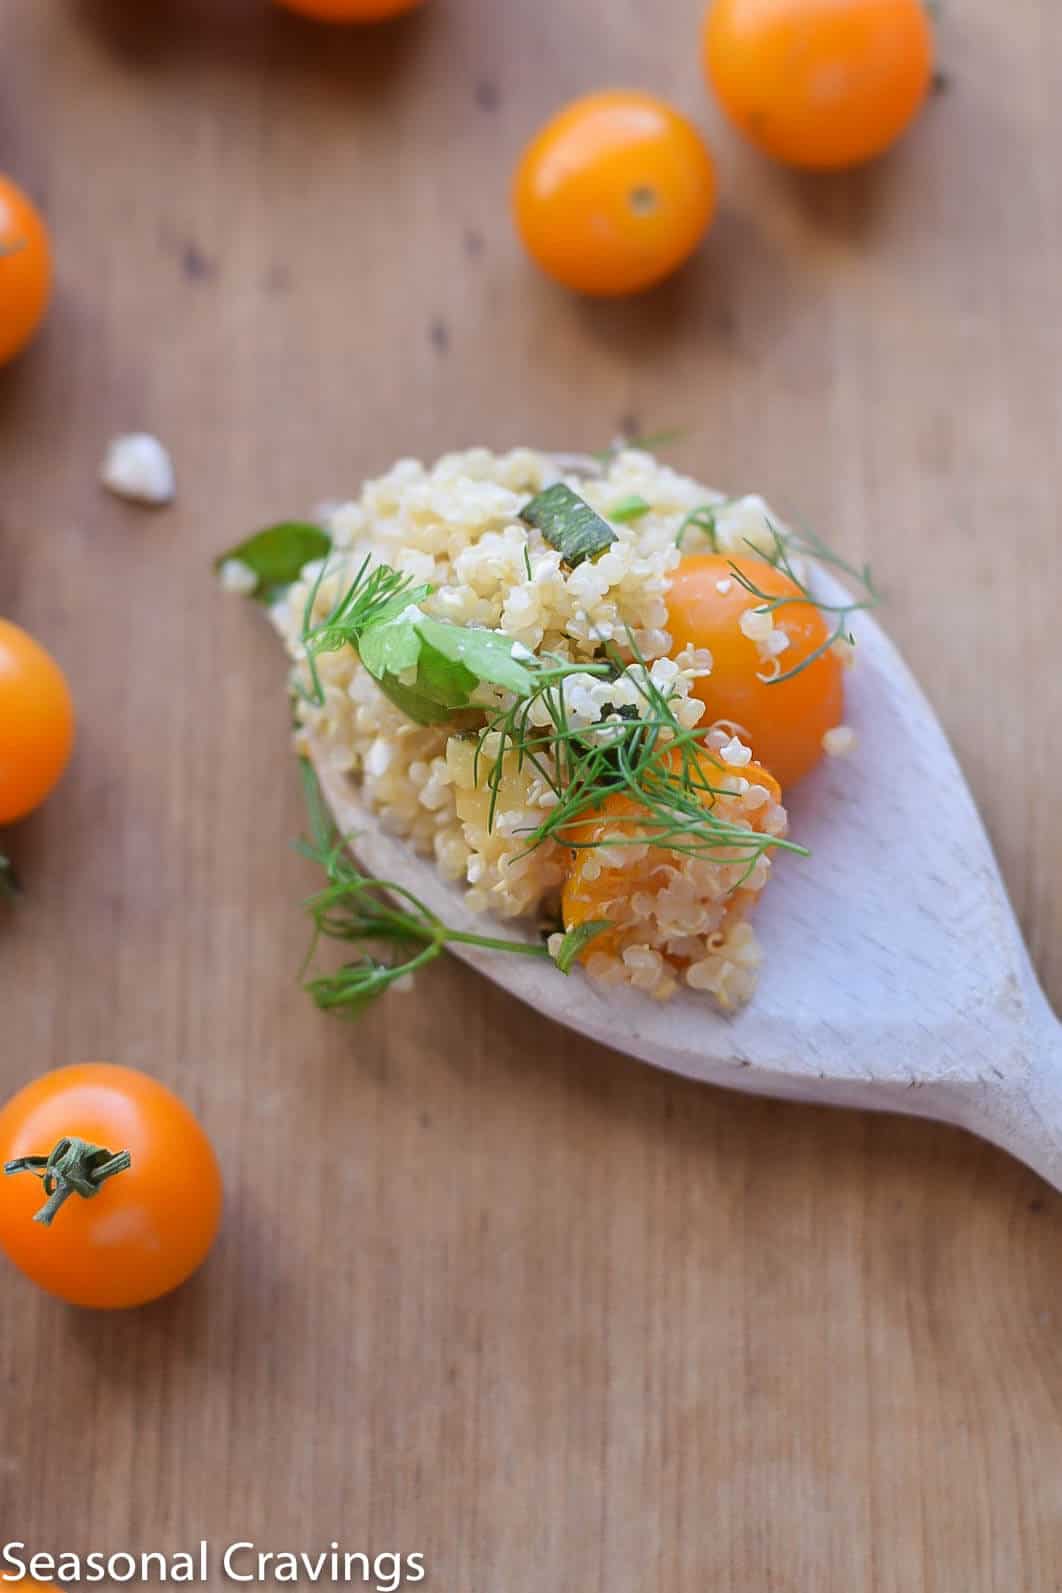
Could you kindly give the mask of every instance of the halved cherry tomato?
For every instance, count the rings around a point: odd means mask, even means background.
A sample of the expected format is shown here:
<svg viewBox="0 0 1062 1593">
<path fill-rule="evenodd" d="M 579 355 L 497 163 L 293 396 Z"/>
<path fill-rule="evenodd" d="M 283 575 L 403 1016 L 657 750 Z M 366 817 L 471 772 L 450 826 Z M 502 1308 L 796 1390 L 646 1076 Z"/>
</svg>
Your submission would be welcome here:
<svg viewBox="0 0 1062 1593">
<path fill-rule="evenodd" d="M 48 234 L 41 216 L 26 194 L 9 178 L 0 173 L 0 364 L 5 363 L 23 350 L 35 334 L 44 316 L 51 296 L 52 262 Z"/>
<path fill-rule="evenodd" d="M 205 1133 L 186 1106 L 162 1084 L 138 1071 L 104 1063 L 89 1063 L 57 1070 L 30 1083 L 0 1110 L 0 1160 L 7 1176 L 0 1176 L 0 1247 L 23 1273 L 48 1292 L 76 1305 L 109 1309 L 139 1305 L 172 1291 L 199 1267 L 214 1241 L 220 1220 L 222 1188 L 218 1164 Z M 11 1165 L 52 1156 L 52 1178 L 38 1181 L 47 1169 Z M 47 1226 L 41 1219 L 45 1205 L 58 1207 Z M 129 1155 L 128 1167 L 113 1166 L 124 1151 Z"/>
<path fill-rule="evenodd" d="M 712 0 L 704 22 L 703 53 L 706 74 L 730 119 L 761 151 L 794 166 L 823 169 L 849 167 L 881 154 L 905 131 L 923 104 L 931 85 L 934 52 L 931 26 L 925 0 Z"/>
<path fill-rule="evenodd" d="M 512 201 L 517 229 L 532 258 L 547 274 L 568 287 L 589 295 L 616 296 L 637 292 L 663 279 L 687 259 L 708 227 L 716 202 L 716 180 L 712 158 L 695 127 L 667 104 L 642 92 L 612 91 L 591 95 L 567 106 L 543 128 L 524 153 L 516 174 Z"/>
<path fill-rule="evenodd" d="M 276 0 L 284 7 L 305 16 L 324 21 L 339 23 L 361 23 L 382 21 L 415 8 L 423 0 Z"/>
<path fill-rule="evenodd" d="M 675 857 L 665 846 L 650 846 L 645 858 L 620 870 L 595 867 L 596 845 L 616 836 L 636 841 L 644 835 L 648 812 L 633 796 L 615 792 L 598 808 L 559 832 L 558 839 L 573 846 L 572 855 L 562 892 L 562 921 L 567 932 L 585 923 L 625 917 L 626 905 L 637 891 L 651 890 L 655 872 Z M 770 802 L 748 812 L 747 821 L 752 831 L 762 831 L 764 817 L 771 805 L 781 802 L 781 788 L 771 773 L 755 762 L 725 771 L 767 789 Z M 599 953 L 616 954 L 622 942 L 623 926 L 596 936 L 583 951 L 580 961 Z M 704 751 L 697 760 L 702 779 L 707 787 L 718 785 L 724 768 L 713 756 Z M 735 892 L 734 907 L 739 912 L 745 908 L 747 892 Z M 681 764 L 677 753 L 669 761 L 676 772 Z"/>
<path fill-rule="evenodd" d="M 0 824 L 12 823 L 32 811 L 48 796 L 67 766 L 74 739 L 74 712 L 70 692 L 63 673 L 48 652 L 26 632 L 12 622 L 0 619 Z"/>
<path fill-rule="evenodd" d="M 673 655 L 690 645 L 709 649 L 714 660 L 711 674 L 694 682 L 693 691 L 706 705 L 705 727 L 717 720 L 732 721 L 743 733 L 754 754 L 788 788 L 805 775 L 823 756 L 823 734 L 843 721 L 843 666 L 835 651 L 826 651 L 791 678 L 772 684 L 769 677 L 793 671 L 828 641 L 833 626 L 788 576 L 762 559 L 706 554 L 686 556 L 675 571 L 667 598 Z M 773 613 L 773 628 L 789 641 L 772 666 L 763 644 L 741 630 L 742 616 L 763 605 L 734 575 L 734 567 L 767 596 L 796 599 Z"/>
</svg>

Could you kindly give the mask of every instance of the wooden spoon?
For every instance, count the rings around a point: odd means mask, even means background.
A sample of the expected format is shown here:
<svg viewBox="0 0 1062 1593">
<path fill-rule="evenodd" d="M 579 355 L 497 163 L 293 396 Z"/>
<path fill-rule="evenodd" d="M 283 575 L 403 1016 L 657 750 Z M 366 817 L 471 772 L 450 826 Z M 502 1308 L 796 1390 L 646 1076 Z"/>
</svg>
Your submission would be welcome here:
<svg viewBox="0 0 1062 1593">
<path fill-rule="evenodd" d="M 1062 1030 L 1039 987 L 979 815 L 941 726 L 901 657 L 879 627 L 865 616 L 858 632 L 857 665 L 849 672 L 847 719 L 858 735 L 856 752 L 817 771 L 787 798 L 793 836 L 812 848 L 810 860 L 780 856 L 755 919 L 765 955 L 760 984 L 750 1004 L 732 1018 L 717 1014 L 707 997 L 684 991 L 662 1005 L 636 992 L 599 988 L 579 970 L 567 977 L 545 962 L 456 945 L 453 950 L 513 996 L 598 1042 L 664 1068 L 710 1083 L 791 1099 L 901 1112 L 956 1123 L 1004 1147 L 1062 1190 Z M 357 835 L 356 851 L 370 872 L 407 886 L 453 928 L 484 932 L 484 919 L 466 908 L 462 894 L 359 805 L 356 786 L 317 746 L 312 759 L 341 833 Z M 813 585 L 824 602 L 845 601 L 834 579 L 817 569 Z"/>
</svg>

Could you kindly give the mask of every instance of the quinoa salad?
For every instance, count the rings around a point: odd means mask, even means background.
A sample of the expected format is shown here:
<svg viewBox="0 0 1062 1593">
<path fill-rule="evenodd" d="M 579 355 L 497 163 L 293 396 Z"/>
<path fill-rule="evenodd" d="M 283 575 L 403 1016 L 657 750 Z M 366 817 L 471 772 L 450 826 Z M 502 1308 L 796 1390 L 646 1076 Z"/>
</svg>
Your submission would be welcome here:
<svg viewBox="0 0 1062 1593">
<path fill-rule="evenodd" d="M 731 1010 L 752 995 L 762 954 L 749 918 L 783 852 L 803 850 L 790 838 L 782 789 L 825 754 L 848 751 L 841 680 L 850 652 L 846 615 L 821 614 L 803 580 L 809 550 L 754 494 L 728 499 L 636 448 L 620 447 L 594 460 L 518 448 L 500 455 L 481 448 L 446 455 L 431 467 L 404 459 L 351 500 L 322 509 L 292 584 L 266 595 L 291 658 L 296 750 L 348 778 L 359 803 L 463 890 L 466 904 L 489 920 L 512 921 L 567 973 L 579 964 L 590 979 L 664 1001 L 684 986 Z M 219 562 L 223 585 L 248 590 L 253 542 Z"/>
</svg>

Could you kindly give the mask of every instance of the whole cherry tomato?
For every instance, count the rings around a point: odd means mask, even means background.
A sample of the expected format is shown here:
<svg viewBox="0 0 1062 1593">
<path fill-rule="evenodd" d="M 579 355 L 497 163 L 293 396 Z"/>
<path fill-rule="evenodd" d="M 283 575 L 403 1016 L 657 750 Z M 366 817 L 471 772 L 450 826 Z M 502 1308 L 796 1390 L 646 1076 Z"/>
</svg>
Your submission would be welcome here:
<svg viewBox="0 0 1062 1593">
<path fill-rule="evenodd" d="M 712 0 L 703 25 L 703 55 L 706 74 L 730 119 L 759 149 L 787 164 L 819 170 L 856 165 L 882 153 L 904 132 L 923 104 L 931 85 L 934 51 L 931 25 L 924 0 Z"/>
<path fill-rule="evenodd" d="M 204 1131 L 185 1105 L 168 1088 L 139 1071 L 103 1063 L 88 1063 L 56 1070 L 27 1085 L 0 1110 L 0 1159 L 6 1176 L 0 1176 L 0 1249 L 39 1287 L 75 1305 L 115 1309 L 143 1304 L 173 1290 L 198 1268 L 211 1248 L 221 1219 L 222 1189 L 219 1166 Z"/>
<path fill-rule="evenodd" d="M 676 654 L 687 646 L 709 649 L 714 663 L 710 674 L 694 683 L 693 692 L 706 704 L 705 727 L 719 719 L 738 725 L 755 756 L 788 789 L 824 756 L 823 736 L 843 721 L 843 667 L 835 650 L 826 648 L 833 630 L 823 613 L 785 573 L 759 558 L 707 554 L 686 556 L 675 570 L 667 597 L 669 630 Z M 767 627 L 783 650 L 772 656 L 768 640 L 757 640 L 753 612 L 764 604 L 735 577 L 735 569 L 769 599 L 786 599 Z"/>
<path fill-rule="evenodd" d="M 361 23 L 382 21 L 416 8 L 423 0 L 276 0 L 284 7 L 305 16 L 324 21 L 340 23 Z"/>
<path fill-rule="evenodd" d="M 642 92 L 609 91 L 583 98 L 566 107 L 543 128 L 524 153 L 516 174 L 513 193 L 515 223 L 527 250 L 545 273 L 569 288 L 591 295 L 617 296 L 640 291 L 665 278 L 691 255 L 710 223 L 717 197 L 713 161 L 698 131 L 672 107 Z"/>
<path fill-rule="evenodd" d="M 9 178 L 0 173 L 0 364 L 5 363 L 23 350 L 35 334 L 44 316 L 51 296 L 52 266 L 51 250 L 46 228 L 40 214 L 24 192 Z"/>
<path fill-rule="evenodd" d="M 35 809 L 53 789 L 69 761 L 74 736 L 74 711 L 66 678 L 48 652 L 26 632 L 9 621 L 0 619 L 0 824 L 12 823 Z"/>
</svg>

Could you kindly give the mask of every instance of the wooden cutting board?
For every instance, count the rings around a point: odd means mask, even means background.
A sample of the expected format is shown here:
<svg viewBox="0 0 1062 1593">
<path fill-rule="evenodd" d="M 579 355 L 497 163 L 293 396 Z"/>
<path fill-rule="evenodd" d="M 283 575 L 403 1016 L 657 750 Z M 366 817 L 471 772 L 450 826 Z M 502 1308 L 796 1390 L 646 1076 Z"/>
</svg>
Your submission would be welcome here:
<svg viewBox="0 0 1062 1593">
<path fill-rule="evenodd" d="M 7 839 L 27 881 L 26 902 L 0 926 L 0 1088 L 59 1063 L 97 1056 L 143 1066 L 178 1088 L 209 1125 L 227 1170 L 227 1224 L 206 1271 L 174 1299 L 116 1320 L 68 1312 L 2 1273 L 0 1535 L 45 1551 L 159 1550 L 253 1539 L 263 1550 L 419 1551 L 444 1593 L 1014 1593 L 1062 1588 L 1062 1204 L 1032 1174 L 958 1133 L 918 1123 L 758 1102 L 686 1084 L 580 1043 L 451 965 L 349 1027 L 316 1015 L 296 986 L 309 873 L 289 847 L 301 824 L 278 650 L 256 613 L 214 590 L 209 558 L 251 527 L 349 490 L 393 459 L 480 441 L 589 448 L 621 429 L 686 428 L 671 457 L 723 488 L 756 489 L 877 569 L 891 601 L 886 615 L 949 728 L 983 806 L 1046 988 L 1062 999 L 1058 453 L 1062 221 L 1054 156 L 1062 139 L 1062 12 L 1053 0 L 950 0 L 940 33 L 946 87 L 896 157 L 867 173 L 814 182 L 767 168 L 721 126 L 694 64 L 697 1 L 434 0 L 422 15 L 375 33 L 321 31 L 253 3 L 6 0 L 0 11 L 0 162 L 42 200 L 56 234 L 60 284 L 45 338 L 20 365 L 0 373 L 0 607 L 51 643 L 74 681 L 82 725 L 75 767 L 48 809 Z M 559 100 L 613 82 L 672 95 L 714 138 L 725 196 L 709 246 L 677 281 L 637 303 L 579 304 L 533 275 L 511 238 L 505 203 L 514 154 Z M 151 515 L 103 496 L 94 475 L 110 434 L 155 429 L 174 450 L 181 490 L 174 509 Z"/>
</svg>

